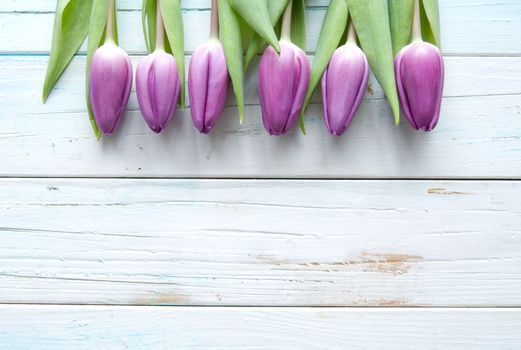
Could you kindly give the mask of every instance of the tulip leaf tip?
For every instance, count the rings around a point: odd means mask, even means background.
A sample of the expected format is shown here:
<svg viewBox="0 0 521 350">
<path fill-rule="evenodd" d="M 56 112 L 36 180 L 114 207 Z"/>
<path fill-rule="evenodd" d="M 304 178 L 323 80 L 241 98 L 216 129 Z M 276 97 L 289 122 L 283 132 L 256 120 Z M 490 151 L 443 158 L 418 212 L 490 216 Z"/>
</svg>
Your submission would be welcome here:
<svg viewBox="0 0 521 350">
<path fill-rule="evenodd" d="M 303 134 L 306 135 L 307 135 L 307 131 L 305 125 L 304 116 L 303 111 L 300 117 L 299 124 L 300 124 L 300 128 Z"/>
</svg>

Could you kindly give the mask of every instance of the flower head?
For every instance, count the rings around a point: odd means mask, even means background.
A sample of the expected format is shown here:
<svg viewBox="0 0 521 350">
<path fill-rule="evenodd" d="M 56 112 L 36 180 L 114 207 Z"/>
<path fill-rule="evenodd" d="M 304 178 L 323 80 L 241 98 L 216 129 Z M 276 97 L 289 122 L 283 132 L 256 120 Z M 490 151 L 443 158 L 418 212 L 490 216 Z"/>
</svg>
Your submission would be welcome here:
<svg viewBox="0 0 521 350">
<path fill-rule="evenodd" d="M 130 95 L 132 84 L 132 65 L 129 56 L 120 48 L 110 41 L 97 49 L 93 56 L 90 68 L 90 84 L 89 97 L 93 114 L 95 118 L 96 122 L 103 134 L 110 135 L 116 130 L 123 115 Z"/>
<path fill-rule="evenodd" d="M 439 50 L 436 46 L 422 41 L 417 41 L 403 48 L 397 55 L 395 59 L 395 71 L 399 96 L 403 112 L 412 127 L 417 130 L 430 131 L 435 128 L 439 119 L 443 91 L 444 79 L 444 65 L 443 58 Z"/>
<path fill-rule="evenodd" d="M 359 108 L 363 99 L 368 84 L 369 68 L 368 60 L 362 50 L 355 43 L 348 43 L 340 47 L 335 51 L 325 72 L 322 79 L 322 93 L 324 109 L 324 120 L 327 127 L 331 134 L 338 136 L 342 135 L 351 123 Z"/>
<path fill-rule="evenodd" d="M 310 77 L 310 67 L 308 59 L 303 50 L 289 41 L 281 40 L 280 45 L 281 50 L 280 55 L 271 46 L 267 48 L 262 57 L 260 62 L 259 75 L 259 91 L 263 122 L 264 126 L 271 135 L 281 135 L 286 133 L 294 124 L 300 112 Z"/>
<path fill-rule="evenodd" d="M 190 62 L 188 86 L 193 124 L 201 133 L 208 134 L 216 124 L 220 116 L 225 105 L 229 79 L 225 55 L 222 44 L 217 40 L 210 40 L 209 42 L 196 49 Z"/>
<path fill-rule="evenodd" d="M 136 73 L 136 89 L 139 106 L 145 120 L 148 125 L 155 133 L 159 133 L 165 128 L 173 117 L 180 93 L 180 82 L 178 68 L 175 58 L 171 55 L 161 50 L 157 50 L 142 60 L 139 64 Z"/>
</svg>

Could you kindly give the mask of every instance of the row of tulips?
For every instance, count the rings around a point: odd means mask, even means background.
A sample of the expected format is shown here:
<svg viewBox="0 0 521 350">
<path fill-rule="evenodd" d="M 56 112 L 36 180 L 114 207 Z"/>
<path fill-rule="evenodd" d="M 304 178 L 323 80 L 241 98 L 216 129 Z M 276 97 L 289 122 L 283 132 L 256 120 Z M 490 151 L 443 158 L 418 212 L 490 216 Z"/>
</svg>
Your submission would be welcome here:
<svg viewBox="0 0 521 350">
<path fill-rule="evenodd" d="M 309 61 L 304 51 L 292 41 L 293 0 L 288 0 L 282 15 L 279 41 L 266 48 L 260 61 L 258 76 L 258 85 L 263 124 L 270 135 L 282 135 L 288 132 L 304 112 L 311 85 L 312 73 Z M 422 40 L 421 5 L 420 0 L 414 0 L 411 28 L 411 42 L 397 53 L 394 64 L 396 83 L 401 109 L 411 126 L 418 130 L 431 131 L 436 125 L 439 118 L 443 87 L 444 72 L 443 59 L 437 47 Z M 132 65 L 129 57 L 117 44 L 115 23 L 114 0 L 108 0 L 104 42 L 93 54 L 89 74 L 89 103 L 96 125 L 105 136 L 115 132 L 123 116 L 130 95 L 132 83 Z M 184 74 L 180 70 L 175 56 L 165 46 L 171 46 L 165 38 L 165 14 L 161 6 L 161 0 L 153 2 L 155 14 L 154 38 L 151 53 L 140 62 L 136 71 L 136 91 L 140 110 L 147 124 L 154 132 L 159 133 L 167 127 L 174 114 L 184 87 L 182 83 Z M 342 135 L 350 125 L 362 102 L 368 83 L 370 63 L 364 52 L 358 45 L 356 23 L 346 18 L 346 42 L 334 51 L 322 74 L 322 91 L 325 125 L 332 135 Z M 224 108 L 230 77 L 228 67 L 230 63 L 219 37 L 219 0 L 212 0 L 212 7 L 210 41 L 195 50 L 190 61 L 188 76 L 188 87 L 193 124 L 201 133 L 208 134 L 215 126 Z"/>
</svg>

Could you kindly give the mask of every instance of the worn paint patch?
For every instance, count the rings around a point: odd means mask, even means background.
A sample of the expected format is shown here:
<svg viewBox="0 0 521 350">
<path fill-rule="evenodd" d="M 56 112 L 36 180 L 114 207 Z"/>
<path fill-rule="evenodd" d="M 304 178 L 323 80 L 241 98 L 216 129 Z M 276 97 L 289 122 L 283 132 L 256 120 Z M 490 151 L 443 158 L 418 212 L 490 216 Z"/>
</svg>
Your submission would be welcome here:
<svg viewBox="0 0 521 350">
<path fill-rule="evenodd" d="M 373 85 L 369 83 L 367 89 L 367 93 L 368 93 L 372 95 L 374 95 L 374 90 L 372 86 Z"/>
<path fill-rule="evenodd" d="M 428 194 L 443 195 L 471 195 L 472 193 L 456 191 L 451 191 L 444 188 L 429 188 L 428 190 Z"/>
<path fill-rule="evenodd" d="M 135 302 L 139 305 L 183 305 L 190 304 L 190 299 L 187 295 L 174 293 L 158 293 L 154 292 L 153 295 L 141 298 Z"/>
<path fill-rule="evenodd" d="M 411 303 L 406 299 L 379 299 L 375 301 L 374 305 L 382 307 L 405 307 L 418 306 L 417 304 L 413 304 Z"/>
<path fill-rule="evenodd" d="M 400 274 L 407 273 L 412 266 L 416 263 L 423 261 L 423 257 L 419 256 L 403 254 L 380 254 L 362 253 L 362 261 L 366 264 L 367 268 L 366 271 L 370 271 L 383 273 Z"/>
<path fill-rule="evenodd" d="M 420 256 L 404 254 L 380 254 L 363 252 L 358 258 L 331 262 L 319 262 L 315 260 L 307 262 L 294 261 L 269 255 L 258 255 L 256 258 L 266 264 L 277 266 L 292 270 L 300 270 L 304 269 L 318 271 L 331 272 L 335 272 L 351 270 L 361 270 L 367 272 L 374 272 L 397 275 L 407 273 L 416 264 L 424 260 L 424 258 Z"/>
</svg>

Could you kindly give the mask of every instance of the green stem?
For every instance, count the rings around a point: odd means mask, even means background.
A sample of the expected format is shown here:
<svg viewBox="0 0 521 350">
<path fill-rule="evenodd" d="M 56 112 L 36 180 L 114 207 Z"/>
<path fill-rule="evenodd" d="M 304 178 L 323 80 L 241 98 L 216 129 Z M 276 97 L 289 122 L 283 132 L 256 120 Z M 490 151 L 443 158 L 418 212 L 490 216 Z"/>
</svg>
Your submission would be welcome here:
<svg viewBox="0 0 521 350">
<path fill-rule="evenodd" d="M 218 0 L 212 0 L 211 13 L 211 24 L 210 39 L 215 40 L 219 39 L 219 28 L 218 7 Z"/>
<path fill-rule="evenodd" d="M 291 30 L 292 14 L 293 0 L 289 0 L 289 2 L 285 10 L 282 21 L 281 38 L 282 39 L 286 40 L 291 41 Z"/>
<path fill-rule="evenodd" d="M 163 17 L 162 13 L 161 8 L 160 0 L 157 1 L 156 18 L 156 31 L 155 50 L 164 51 L 165 41 L 165 33 Z"/>
<path fill-rule="evenodd" d="M 420 0 L 415 0 L 414 7 L 413 17 L 412 32 L 412 41 L 415 42 L 422 41 L 421 21 L 420 16 Z"/>
<path fill-rule="evenodd" d="M 115 24 L 114 25 L 115 9 L 115 0 L 109 0 L 107 1 L 108 5 L 107 20 L 106 24 L 105 37 L 105 42 L 111 43 L 115 44 L 115 32 L 114 28 Z"/>
<path fill-rule="evenodd" d="M 347 41 L 346 43 L 351 43 L 356 45 L 357 41 L 357 36 L 355 28 L 352 19 L 349 24 L 348 30 Z"/>
</svg>

